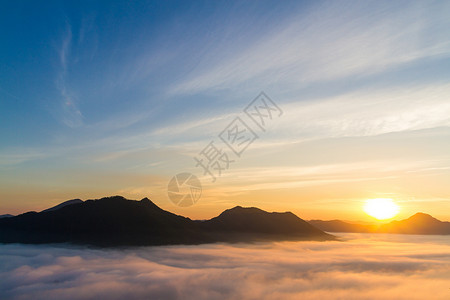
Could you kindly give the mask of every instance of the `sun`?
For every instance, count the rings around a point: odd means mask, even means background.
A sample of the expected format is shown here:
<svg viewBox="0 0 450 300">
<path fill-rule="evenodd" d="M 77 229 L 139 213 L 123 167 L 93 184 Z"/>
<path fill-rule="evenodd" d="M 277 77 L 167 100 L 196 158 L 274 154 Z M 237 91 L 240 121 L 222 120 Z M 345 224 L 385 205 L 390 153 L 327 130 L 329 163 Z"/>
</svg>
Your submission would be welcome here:
<svg viewBox="0 0 450 300">
<path fill-rule="evenodd" d="M 364 211 L 369 215 L 379 220 L 389 219 L 397 215 L 399 211 L 399 207 L 392 199 L 388 198 L 377 198 L 375 199 L 370 199 L 366 200 L 364 207 Z"/>
</svg>

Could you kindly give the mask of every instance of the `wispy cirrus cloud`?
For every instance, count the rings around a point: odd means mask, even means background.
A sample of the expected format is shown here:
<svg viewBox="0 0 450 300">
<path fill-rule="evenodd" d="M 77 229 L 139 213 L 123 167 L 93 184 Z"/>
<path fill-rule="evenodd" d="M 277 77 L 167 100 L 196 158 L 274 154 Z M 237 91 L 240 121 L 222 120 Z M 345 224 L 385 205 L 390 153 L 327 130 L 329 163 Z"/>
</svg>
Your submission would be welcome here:
<svg viewBox="0 0 450 300">
<path fill-rule="evenodd" d="M 446 126 L 450 126 L 450 103 L 447 96 L 450 91 L 450 85 L 446 84 L 415 86 L 357 91 L 335 96 L 322 98 L 315 101 L 292 101 L 284 106 L 286 113 L 280 121 L 282 128 L 278 128 L 279 132 L 287 132 L 291 135 L 294 130 L 306 137 L 325 138 L 344 136 L 371 136 L 389 133 L 426 129 Z"/>
<path fill-rule="evenodd" d="M 185 79 L 171 87 L 170 93 L 200 93 L 208 90 L 242 88 L 244 83 L 268 87 L 273 85 L 285 89 L 297 89 L 313 82 L 334 80 L 352 76 L 363 76 L 381 72 L 425 58 L 448 56 L 450 52 L 450 39 L 434 30 L 448 28 L 449 22 L 445 16 L 436 12 L 450 10 L 447 3 L 434 3 L 430 5 L 424 5 L 418 2 L 391 5 L 390 9 L 386 9 L 385 3 L 377 2 L 352 5 L 351 7 L 336 3 L 326 2 L 305 13 L 304 9 L 288 15 L 286 21 L 261 39 L 232 55 L 225 56 L 217 55 L 214 64 L 198 69 Z M 221 54 L 221 49 L 217 49 L 217 53 Z"/>
<path fill-rule="evenodd" d="M 73 128 L 80 127 L 83 123 L 83 116 L 77 105 L 76 97 L 69 87 L 68 80 L 69 73 L 72 41 L 73 39 L 71 26 L 67 24 L 66 32 L 62 39 L 62 41 L 58 53 L 60 65 L 60 69 L 56 79 L 56 86 L 60 93 L 61 98 L 60 103 L 61 110 L 56 112 L 57 116 L 67 126 Z"/>
<path fill-rule="evenodd" d="M 273 127 L 251 146 L 252 149 L 280 147 L 314 139 L 323 139 L 349 137 L 367 137 L 393 133 L 399 133 L 450 126 L 450 103 L 447 98 L 450 93 L 450 84 L 426 84 L 422 85 L 358 90 L 316 99 L 309 99 L 302 96 L 276 99 L 284 111 L 283 116 L 274 122 Z M 132 140 L 140 141 L 151 140 L 159 140 L 166 146 L 172 145 L 179 148 L 192 149 L 199 146 L 218 135 L 234 117 L 241 116 L 252 126 L 251 121 L 246 119 L 238 108 L 234 113 L 224 113 L 220 112 L 207 117 L 200 115 L 192 121 L 176 120 L 167 126 L 157 127 L 147 132 L 134 136 L 127 136 L 128 143 Z M 190 140 L 185 139 L 188 135 Z"/>
</svg>

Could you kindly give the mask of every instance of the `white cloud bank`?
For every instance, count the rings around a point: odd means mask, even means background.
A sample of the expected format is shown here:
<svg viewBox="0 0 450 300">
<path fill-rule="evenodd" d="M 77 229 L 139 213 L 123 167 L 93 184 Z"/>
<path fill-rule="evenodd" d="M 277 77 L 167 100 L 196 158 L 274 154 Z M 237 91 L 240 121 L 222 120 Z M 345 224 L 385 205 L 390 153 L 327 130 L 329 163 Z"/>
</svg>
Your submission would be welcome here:
<svg viewBox="0 0 450 300">
<path fill-rule="evenodd" d="M 0 299 L 7 299 L 447 299 L 450 295 L 450 244 L 447 237 L 437 237 L 351 234 L 345 236 L 346 242 L 290 242 L 246 245 L 242 244 L 230 245 L 217 244 L 198 246 L 149 247 L 142 248 L 106 250 L 44 246 L 0 245 Z"/>
</svg>

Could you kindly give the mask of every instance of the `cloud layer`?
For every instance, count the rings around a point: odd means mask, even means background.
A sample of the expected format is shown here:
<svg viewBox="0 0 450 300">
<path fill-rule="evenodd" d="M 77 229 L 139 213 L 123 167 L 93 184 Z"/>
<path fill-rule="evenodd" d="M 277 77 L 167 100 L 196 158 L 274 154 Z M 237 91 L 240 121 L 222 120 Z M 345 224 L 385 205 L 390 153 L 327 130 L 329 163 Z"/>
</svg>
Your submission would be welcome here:
<svg viewBox="0 0 450 300">
<path fill-rule="evenodd" d="M 450 244 L 448 239 L 437 237 L 353 234 L 344 236 L 342 242 L 292 242 L 251 244 L 155 247 L 107 250 L 49 246 L 0 245 L 0 298 L 6 299 L 219 299 L 447 299 L 450 295 Z"/>
</svg>

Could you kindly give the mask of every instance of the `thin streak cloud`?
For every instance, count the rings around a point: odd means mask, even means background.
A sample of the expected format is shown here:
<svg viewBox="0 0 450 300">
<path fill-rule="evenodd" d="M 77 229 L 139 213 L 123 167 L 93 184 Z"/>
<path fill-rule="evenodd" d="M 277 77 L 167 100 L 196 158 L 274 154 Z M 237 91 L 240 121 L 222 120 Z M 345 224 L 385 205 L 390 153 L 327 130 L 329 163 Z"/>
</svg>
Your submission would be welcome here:
<svg viewBox="0 0 450 300">
<path fill-rule="evenodd" d="M 442 56 L 447 57 L 450 52 L 450 40 L 433 32 L 433 27 L 448 28 L 449 22 L 445 15 L 435 16 L 434 11 L 449 11 L 448 3 L 434 3 L 425 9 L 419 2 L 413 3 L 398 4 L 388 11 L 378 2 L 371 2 L 369 6 L 356 4 L 349 7 L 338 3 L 326 2 L 317 7 L 306 16 L 289 16 L 283 27 L 274 32 L 270 32 L 268 36 L 236 54 L 223 60 L 218 56 L 216 66 L 202 69 L 171 88 L 170 93 L 196 93 L 219 89 L 242 88 L 242 84 L 250 82 L 266 86 L 281 83 L 284 89 L 298 88 L 317 81 L 328 81 L 355 75 L 362 76 L 385 71 L 401 65 L 422 59 Z M 314 22 L 321 19 L 324 22 Z"/>
<path fill-rule="evenodd" d="M 83 116 L 77 105 L 76 97 L 69 87 L 68 80 L 70 64 L 70 60 L 72 41 L 72 31 L 70 25 L 67 25 L 67 29 L 58 52 L 61 69 L 56 80 L 56 85 L 60 93 L 61 99 L 60 103 L 61 111 L 56 112 L 58 118 L 67 126 L 73 128 L 79 127 L 83 125 Z"/>
</svg>

